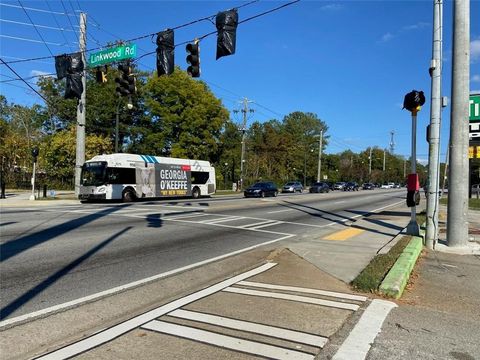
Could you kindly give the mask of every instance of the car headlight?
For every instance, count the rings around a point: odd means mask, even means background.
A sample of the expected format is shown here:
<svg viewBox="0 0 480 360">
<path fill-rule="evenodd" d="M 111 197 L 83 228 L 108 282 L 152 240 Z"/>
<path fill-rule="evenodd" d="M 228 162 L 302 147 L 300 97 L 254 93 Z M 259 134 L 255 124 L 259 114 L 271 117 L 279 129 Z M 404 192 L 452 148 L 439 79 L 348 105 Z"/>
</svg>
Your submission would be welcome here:
<svg viewBox="0 0 480 360">
<path fill-rule="evenodd" d="M 257 193 L 261 191 L 260 189 L 257 189 L 253 190 L 253 192 Z"/>
</svg>

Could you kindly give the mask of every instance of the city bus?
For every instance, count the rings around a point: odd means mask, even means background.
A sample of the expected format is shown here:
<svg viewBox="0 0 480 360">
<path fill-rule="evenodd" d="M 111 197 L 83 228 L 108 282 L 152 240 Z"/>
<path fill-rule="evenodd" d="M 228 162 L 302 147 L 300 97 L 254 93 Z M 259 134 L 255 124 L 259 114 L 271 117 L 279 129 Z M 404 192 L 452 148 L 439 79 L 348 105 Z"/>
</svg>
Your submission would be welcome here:
<svg viewBox="0 0 480 360">
<path fill-rule="evenodd" d="M 214 193 L 216 189 L 215 170 L 208 161 L 163 157 L 122 153 L 98 155 L 85 162 L 82 167 L 79 193 L 78 197 L 81 201 L 104 200 L 121 200 L 125 202 L 129 202 L 144 198 L 185 197 L 199 198 L 201 196 L 208 196 Z"/>
</svg>

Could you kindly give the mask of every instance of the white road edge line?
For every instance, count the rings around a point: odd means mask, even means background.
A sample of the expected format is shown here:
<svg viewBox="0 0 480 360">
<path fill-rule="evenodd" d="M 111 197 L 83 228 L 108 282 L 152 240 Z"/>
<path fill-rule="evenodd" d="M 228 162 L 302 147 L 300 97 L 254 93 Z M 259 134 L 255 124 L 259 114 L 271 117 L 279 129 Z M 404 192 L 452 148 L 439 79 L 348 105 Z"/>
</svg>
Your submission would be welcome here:
<svg viewBox="0 0 480 360">
<path fill-rule="evenodd" d="M 257 355 L 271 359 L 288 360 L 314 360 L 314 355 L 270 345 L 219 334 L 186 326 L 169 323 L 157 320 L 149 322 L 141 328 L 189 339 L 217 346 L 223 348 L 234 350 L 250 354 Z"/>
<path fill-rule="evenodd" d="M 263 224 L 265 225 L 255 226 L 254 228 L 250 228 L 254 230 L 260 229 L 266 227 L 279 225 L 285 223 L 282 221 L 276 221 L 272 223 Z"/>
<path fill-rule="evenodd" d="M 229 287 L 222 289 L 222 291 L 231 293 L 235 293 L 244 295 L 248 295 L 271 298 L 287 300 L 300 302 L 319 305 L 336 308 L 356 311 L 359 307 L 359 305 L 348 303 L 339 302 L 333 301 L 310 297 L 271 292 L 254 290 L 247 289 L 234 287 Z"/>
<path fill-rule="evenodd" d="M 140 286 L 153 281 L 160 279 L 188 270 L 214 262 L 225 258 L 249 251 L 258 247 L 271 244 L 294 236 L 293 234 L 286 234 L 285 236 L 248 247 L 215 257 L 159 274 L 123 285 L 77 299 L 40 310 L 1 321 L 0 324 L 0 330 L 4 327 L 29 320 L 72 307 L 77 306 L 83 303 L 90 302 L 116 293 Z"/>
<path fill-rule="evenodd" d="M 284 212 L 289 211 L 294 211 L 297 209 L 282 209 L 284 210 L 280 210 L 267 212 L 269 214 Z"/>
<path fill-rule="evenodd" d="M 67 359 L 110 341 L 117 337 L 126 333 L 176 309 L 222 290 L 224 288 L 232 285 L 240 281 L 263 272 L 277 265 L 276 263 L 267 263 L 263 265 L 238 275 L 176 300 L 116 325 L 102 331 L 96 333 L 84 339 L 36 358 L 37 359 Z"/>
<path fill-rule="evenodd" d="M 374 340 L 381 330 L 382 325 L 391 310 L 398 306 L 394 303 L 389 301 L 375 299 L 367 308 L 347 338 L 340 347 L 336 354 L 333 356 L 332 360 L 364 360 Z"/>
<path fill-rule="evenodd" d="M 327 342 L 329 338 L 303 332 L 286 329 L 242 320 L 238 320 L 210 314 L 203 313 L 180 309 L 178 309 L 166 315 L 175 317 L 223 327 L 243 331 L 254 333 L 276 338 L 313 346 L 323 348 Z"/>
<path fill-rule="evenodd" d="M 298 287 L 269 284 L 256 282 L 244 281 L 239 282 L 235 285 L 241 285 L 253 287 L 270 289 L 290 291 L 297 292 L 314 294 L 345 299 L 357 301 L 366 301 L 368 297 L 351 294 L 336 292 L 322 290 L 309 288 Z"/>
</svg>

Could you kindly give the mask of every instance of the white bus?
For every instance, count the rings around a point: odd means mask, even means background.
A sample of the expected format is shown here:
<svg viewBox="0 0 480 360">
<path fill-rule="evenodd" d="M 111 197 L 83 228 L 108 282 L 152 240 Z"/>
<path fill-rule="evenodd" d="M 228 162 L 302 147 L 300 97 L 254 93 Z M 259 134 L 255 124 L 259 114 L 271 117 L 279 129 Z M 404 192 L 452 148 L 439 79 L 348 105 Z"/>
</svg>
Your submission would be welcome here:
<svg viewBox="0 0 480 360">
<path fill-rule="evenodd" d="M 79 199 L 83 201 L 96 200 L 121 200 L 129 202 L 142 198 L 182 197 L 191 197 L 196 198 L 213 194 L 216 189 L 215 170 L 208 161 L 195 160 L 120 153 L 114 154 L 98 155 L 89 160 L 82 166 L 81 181 L 79 192 Z"/>
</svg>

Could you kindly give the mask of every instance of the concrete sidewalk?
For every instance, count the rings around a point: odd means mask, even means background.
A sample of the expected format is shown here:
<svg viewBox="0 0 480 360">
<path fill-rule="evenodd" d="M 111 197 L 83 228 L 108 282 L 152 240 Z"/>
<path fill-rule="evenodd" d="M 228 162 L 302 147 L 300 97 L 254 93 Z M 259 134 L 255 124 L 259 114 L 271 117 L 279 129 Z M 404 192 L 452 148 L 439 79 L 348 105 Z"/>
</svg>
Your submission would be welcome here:
<svg viewBox="0 0 480 360">
<path fill-rule="evenodd" d="M 3 199 L 0 199 L 0 208 L 4 206 L 7 207 L 30 207 L 59 205 L 72 204 L 80 204 L 80 201 L 76 199 L 73 191 L 55 191 L 55 196 L 53 197 L 48 196 L 45 198 L 41 197 L 34 200 L 30 200 L 31 191 L 20 191 L 22 190 L 15 191 L 7 190 L 5 194 L 7 198 Z"/>
</svg>

